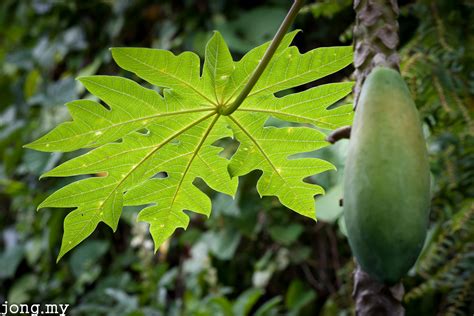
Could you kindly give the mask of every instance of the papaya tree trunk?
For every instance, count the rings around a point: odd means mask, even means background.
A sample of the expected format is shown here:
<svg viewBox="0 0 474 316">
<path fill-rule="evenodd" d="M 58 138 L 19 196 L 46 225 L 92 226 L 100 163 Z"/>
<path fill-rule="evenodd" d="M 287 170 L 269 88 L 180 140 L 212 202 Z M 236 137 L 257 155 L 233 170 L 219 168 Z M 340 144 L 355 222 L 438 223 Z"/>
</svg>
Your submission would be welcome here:
<svg viewBox="0 0 474 316">
<path fill-rule="evenodd" d="M 399 71 L 399 64 L 400 60 L 398 55 L 397 48 L 399 41 L 397 16 L 399 12 L 397 0 L 354 0 L 354 9 L 356 13 L 356 23 L 353 31 L 354 39 L 354 60 L 356 84 L 354 89 L 355 103 L 356 106 L 362 85 L 369 73 L 377 66 L 382 66 L 392 68 Z"/>
<path fill-rule="evenodd" d="M 397 16 L 399 12 L 397 0 L 354 0 L 354 9 L 356 13 L 356 21 L 354 29 L 354 60 L 356 84 L 354 90 L 354 108 L 356 109 L 362 85 L 369 74 L 376 66 L 389 67 L 399 71 L 399 56 L 396 49 L 399 41 Z M 401 301 L 405 290 L 401 282 L 393 286 L 388 286 L 374 279 L 360 268 L 358 263 L 354 273 L 354 284 L 353 297 L 355 301 L 356 316 L 378 315 L 399 316 L 405 314 Z"/>
</svg>

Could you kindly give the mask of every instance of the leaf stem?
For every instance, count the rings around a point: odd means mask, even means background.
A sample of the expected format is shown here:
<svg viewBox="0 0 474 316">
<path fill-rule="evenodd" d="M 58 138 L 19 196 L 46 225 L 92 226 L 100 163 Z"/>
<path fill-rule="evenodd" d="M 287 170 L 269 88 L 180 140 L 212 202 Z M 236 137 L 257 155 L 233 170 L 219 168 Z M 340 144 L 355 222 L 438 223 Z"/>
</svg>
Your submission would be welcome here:
<svg viewBox="0 0 474 316">
<path fill-rule="evenodd" d="M 229 115 L 233 113 L 243 102 L 249 94 L 255 85 L 267 66 L 276 51 L 284 36 L 287 32 L 290 26 L 293 22 L 302 6 L 304 0 L 294 0 L 293 4 L 288 12 L 286 16 L 275 35 L 270 45 L 267 49 L 263 57 L 254 71 L 252 75 L 240 93 L 232 104 L 221 113 L 224 115 Z"/>
</svg>

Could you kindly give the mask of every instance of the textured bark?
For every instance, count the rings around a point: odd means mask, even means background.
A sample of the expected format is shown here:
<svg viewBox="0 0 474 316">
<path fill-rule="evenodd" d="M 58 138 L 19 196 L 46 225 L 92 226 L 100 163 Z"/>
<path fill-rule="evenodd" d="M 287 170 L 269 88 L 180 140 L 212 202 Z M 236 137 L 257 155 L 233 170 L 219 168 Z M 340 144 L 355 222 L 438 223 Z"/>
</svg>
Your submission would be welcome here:
<svg viewBox="0 0 474 316">
<path fill-rule="evenodd" d="M 354 60 L 356 84 L 354 90 L 355 105 L 356 109 L 361 87 L 369 73 L 377 66 L 389 67 L 399 71 L 399 58 L 397 47 L 399 42 L 397 17 L 399 12 L 397 0 L 354 0 L 354 9 L 356 13 L 356 23 L 354 29 Z M 354 285 L 353 296 L 355 303 L 357 316 L 401 316 L 406 314 L 401 303 L 404 293 L 404 288 L 401 282 L 393 286 L 389 286 L 379 282 L 361 269 L 358 263 L 354 275 Z"/>
<path fill-rule="evenodd" d="M 404 288 L 402 283 L 400 282 L 392 286 L 388 286 L 375 280 L 369 275 L 361 269 L 358 263 L 354 272 L 354 284 L 353 297 L 355 301 L 356 311 L 356 316 L 399 316 L 406 314 L 401 302 L 404 294 Z"/>
<path fill-rule="evenodd" d="M 354 39 L 354 61 L 356 84 L 354 90 L 355 106 L 357 103 L 362 85 L 369 73 L 377 66 L 383 66 L 392 68 L 399 71 L 399 65 L 400 61 L 397 48 L 399 42 L 397 17 L 399 13 L 398 5 L 396 0 L 354 0 L 354 9 L 356 12 L 356 23 L 353 31 Z"/>
</svg>

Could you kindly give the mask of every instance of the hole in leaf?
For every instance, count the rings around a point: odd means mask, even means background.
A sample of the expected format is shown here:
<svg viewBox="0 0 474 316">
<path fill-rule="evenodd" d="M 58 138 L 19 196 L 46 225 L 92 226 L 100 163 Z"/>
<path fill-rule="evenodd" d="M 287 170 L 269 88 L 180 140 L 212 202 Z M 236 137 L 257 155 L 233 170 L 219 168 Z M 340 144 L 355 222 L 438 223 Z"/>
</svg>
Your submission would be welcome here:
<svg viewBox="0 0 474 316">
<path fill-rule="evenodd" d="M 347 98 L 343 98 L 343 99 L 336 102 L 326 108 L 328 110 L 336 109 L 337 108 L 343 105 L 348 104 L 347 100 L 344 100 Z"/>
<path fill-rule="evenodd" d="M 228 137 L 217 140 L 213 144 L 212 142 L 212 146 L 219 147 L 223 148 L 221 149 L 223 150 L 219 152 L 219 156 L 224 158 L 229 159 L 234 155 L 237 150 L 239 146 L 239 142 L 234 138 Z"/>
<path fill-rule="evenodd" d="M 143 135 L 144 135 L 148 136 L 150 133 L 150 132 L 147 128 L 143 128 L 138 130 L 137 131 L 137 132 Z"/>
<path fill-rule="evenodd" d="M 298 125 L 281 119 L 270 116 L 266 121 L 264 125 L 266 127 L 272 126 L 273 127 L 280 127 L 278 128 L 285 127 L 294 126 L 298 126 Z"/>
<path fill-rule="evenodd" d="M 160 171 L 162 172 L 159 172 L 152 177 L 154 179 L 163 179 L 168 178 L 168 173 L 164 171 Z"/>
<path fill-rule="evenodd" d="M 118 139 L 114 141 L 111 141 L 111 143 L 115 143 L 118 144 L 123 142 L 123 139 L 121 138 Z"/>
<path fill-rule="evenodd" d="M 98 103 L 107 110 L 110 111 L 111 111 L 111 107 L 103 101 L 102 100 L 98 100 Z"/>
<path fill-rule="evenodd" d="M 291 89 L 288 89 L 276 92 L 275 94 L 274 92 L 275 97 L 280 98 L 284 97 L 285 96 L 290 94 L 295 93 L 295 89 L 293 88 L 289 88 Z"/>
</svg>

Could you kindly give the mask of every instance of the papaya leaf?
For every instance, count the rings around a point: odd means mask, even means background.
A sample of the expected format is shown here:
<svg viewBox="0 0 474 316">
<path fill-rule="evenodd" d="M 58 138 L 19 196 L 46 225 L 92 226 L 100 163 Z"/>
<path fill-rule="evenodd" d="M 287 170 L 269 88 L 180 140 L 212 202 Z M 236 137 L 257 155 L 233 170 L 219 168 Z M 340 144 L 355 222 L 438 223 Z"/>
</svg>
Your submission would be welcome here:
<svg viewBox="0 0 474 316">
<path fill-rule="evenodd" d="M 90 235 L 101 221 L 116 230 L 123 206 L 144 206 L 137 218 L 149 223 L 156 250 L 178 228 L 186 228 L 190 219 L 183 211 L 188 210 L 209 216 L 212 208 L 210 198 L 192 183 L 199 177 L 213 190 L 235 196 L 239 177 L 257 169 L 263 172 L 256 187 L 261 196 L 275 196 L 287 207 L 307 217 L 315 218 L 314 195 L 325 192 L 320 186 L 305 182 L 306 177 L 335 168 L 328 162 L 314 158 L 293 158 L 294 155 L 315 150 L 328 145 L 321 129 L 334 129 L 351 123 L 352 107 L 347 105 L 328 110 L 327 108 L 350 93 L 352 82 L 328 84 L 276 98 L 275 93 L 308 83 L 333 73 L 349 65 L 352 60 L 352 47 L 319 48 L 303 54 L 290 44 L 297 32 L 287 34 L 259 80 L 241 106 L 230 115 L 224 115 L 222 110 L 230 105 L 244 86 L 268 47 L 269 42 L 252 50 L 239 61 L 234 61 L 224 40 L 217 31 L 206 45 L 204 65 L 201 71 L 199 56 L 189 51 L 178 55 L 164 50 L 140 48 L 111 48 L 112 56 L 120 67 L 162 89 L 162 94 L 142 86 L 131 80 L 114 76 L 93 76 L 78 78 L 88 91 L 107 105 L 91 100 L 78 100 L 67 104 L 73 121 L 63 123 L 39 139 L 25 146 L 39 151 L 62 152 L 91 148 L 89 152 L 72 159 L 45 173 L 42 177 L 65 177 L 83 175 L 90 176 L 65 186 L 52 194 L 37 207 L 74 208 L 65 218 L 63 240 L 58 259 Z M 219 140 L 230 137 L 236 139 L 240 145 L 230 160 L 221 155 L 223 148 L 216 145 Z M 296 126 L 280 128 L 265 125 L 270 117 L 291 122 Z"/>
</svg>

